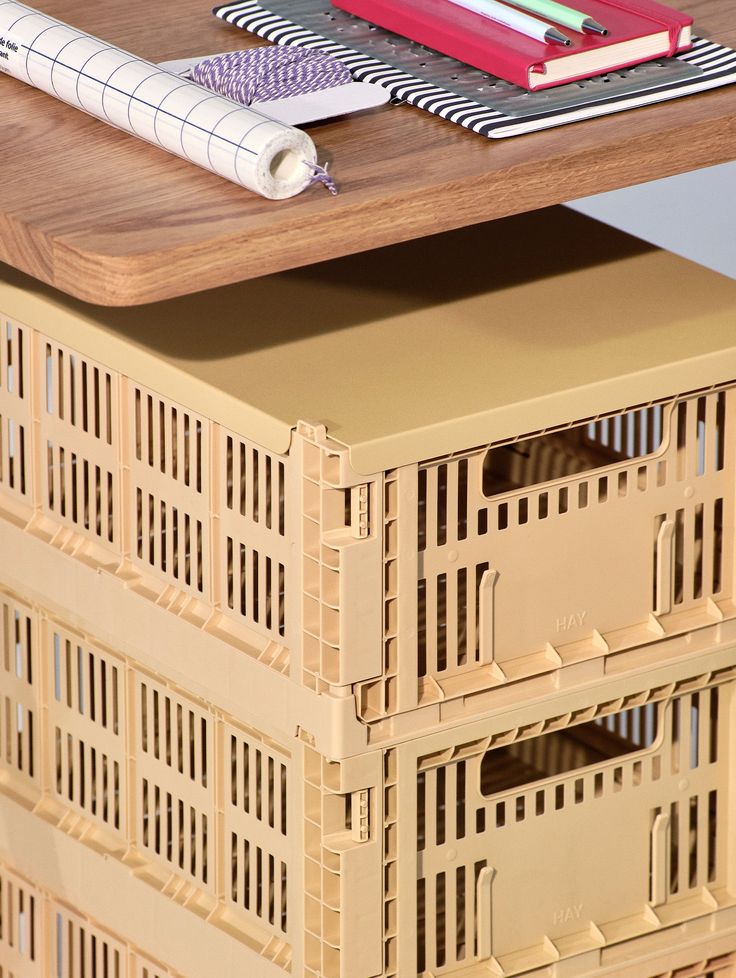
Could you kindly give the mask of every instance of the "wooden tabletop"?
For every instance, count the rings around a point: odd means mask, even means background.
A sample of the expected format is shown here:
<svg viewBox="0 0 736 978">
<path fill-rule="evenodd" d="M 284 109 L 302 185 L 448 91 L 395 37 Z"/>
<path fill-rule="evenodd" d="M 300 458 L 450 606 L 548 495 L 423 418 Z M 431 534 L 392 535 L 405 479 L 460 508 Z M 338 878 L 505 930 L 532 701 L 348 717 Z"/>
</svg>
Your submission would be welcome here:
<svg viewBox="0 0 736 978">
<path fill-rule="evenodd" d="M 318 186 L 284 203 L 266 200 L 106 126 L 4 75 L 0 80 L 0 125 L 3 135 L 0 206 L 0 259 L 79 298 L 106 305 L 133 305 L 184 294 L 560 202 L 730 160 L 736 157 L 736 86 L 649 108 L 514 139 L 491 142 L 414 108 L 394 106 L 310 129 L 322 160 L 328 159 L 341 191 L 336 199 Z M 176 4 L 131 0 L 91 4 L 86 0 L 41 0 L 41 10 L 153 61 L 247 47 L 251 37 L 211 16 L 211 0 L 177 0 Z M 676 0 L 695 16 L 698 34 L 736 47 L 736 21 L 732 4 L 719 0 Z"/>
</svg>

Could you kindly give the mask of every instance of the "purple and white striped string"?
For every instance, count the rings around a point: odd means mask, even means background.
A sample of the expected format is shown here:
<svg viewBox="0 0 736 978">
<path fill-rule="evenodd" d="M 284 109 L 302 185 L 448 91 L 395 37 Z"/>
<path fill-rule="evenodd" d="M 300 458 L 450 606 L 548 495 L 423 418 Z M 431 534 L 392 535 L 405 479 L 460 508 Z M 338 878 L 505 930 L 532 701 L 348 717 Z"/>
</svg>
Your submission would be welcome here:
<svg viewBox="0 0 736 978">
<path fill-rule="evenodd" d="M 250 105 L 254 102 L 266 102 L 334 88 L 352 82 L 351 72 L 343 63 L 325 54 L 295 47 L 268 46 L 216 56 L 202 61 L 192 69 L 192 80 L 207 88 L 244 105 Z"/>
<path fill-rule="evenodd" d="M 335 88 L 353 81 L 349 69 L 341 62 L 325 54 L 295 47 L 267 46 L 210 57 L 195 65 L 191 73 L 191 79 L 206 88 L 246 106 Z M 334 195 L 337 189 L 325 166 L 304 162 L 313 172 L 313 182 L 320 182 Z"/>
</svg>

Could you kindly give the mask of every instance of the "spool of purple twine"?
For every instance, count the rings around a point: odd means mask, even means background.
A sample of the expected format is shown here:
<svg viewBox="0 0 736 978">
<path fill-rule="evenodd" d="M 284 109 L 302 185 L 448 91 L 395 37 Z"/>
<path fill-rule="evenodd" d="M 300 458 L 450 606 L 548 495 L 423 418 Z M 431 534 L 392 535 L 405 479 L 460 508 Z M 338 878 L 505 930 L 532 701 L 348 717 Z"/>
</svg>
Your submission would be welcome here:
<svg viewBox="0 0 736 978">
<path fill-rule="evenodd" d="M 191 80 L 214 92 L 246 106 L 335 88 L 353 81 L 348 68 L 340 62 L 322 53 L 295 47 L 267 46 L 212 57 L 196 64 L 190 73 Z M 312 182 L 322 183 L 333 195 L 338 194 L 335 182 L 327 171 L 327 165 L 322 166 L 304 161 L 312 172 Z"/>
<path fill-rule="evenodd" d="M 346 65 L 325 54 L 297 47 L 268 46 L 216 56 L 199 63 L 192 70 L 192 80 L 217 93 L 244 105 L 250 105 L 254 102 L 266 102 L 334 88 L 352 82 L 352 77 Z"/>
</svg>

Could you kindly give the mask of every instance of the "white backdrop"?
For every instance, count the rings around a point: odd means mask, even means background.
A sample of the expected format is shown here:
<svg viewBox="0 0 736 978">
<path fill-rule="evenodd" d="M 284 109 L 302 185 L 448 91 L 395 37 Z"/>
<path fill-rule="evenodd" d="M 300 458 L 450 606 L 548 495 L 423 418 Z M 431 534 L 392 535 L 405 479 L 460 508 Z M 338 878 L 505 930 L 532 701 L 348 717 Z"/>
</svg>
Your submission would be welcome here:
<svg viewBox="0 0 736 978">
<path fill-rule="evenodd" d="M 731 163 L 582 199 L 568 204 L 572 208 L 736 279 L 736 163 Z"/>
</svg>

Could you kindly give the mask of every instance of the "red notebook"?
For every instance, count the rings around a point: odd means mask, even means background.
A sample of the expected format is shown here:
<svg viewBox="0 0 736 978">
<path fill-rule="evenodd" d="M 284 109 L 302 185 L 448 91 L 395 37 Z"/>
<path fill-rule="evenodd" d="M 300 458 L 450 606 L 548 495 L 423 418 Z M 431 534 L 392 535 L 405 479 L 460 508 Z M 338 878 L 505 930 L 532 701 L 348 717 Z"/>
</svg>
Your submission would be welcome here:
<svg viewBox="0 0 736 978">
<path fill-rule="evenodd" d="M 537 41 L 446 0 L 332 0 L 335 6 L 385 29 L 529 90 L 538 90 L 590 77 L 684 51 L 692 46 L 691 34 L 692 18 L 652 0 L 563 0 L 567 5 L 583 11 L 608 29 L 608 36 L 581 34 L 565 29 L 574 44 L 569 48 Z"/>
</svg>

